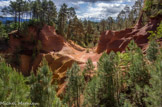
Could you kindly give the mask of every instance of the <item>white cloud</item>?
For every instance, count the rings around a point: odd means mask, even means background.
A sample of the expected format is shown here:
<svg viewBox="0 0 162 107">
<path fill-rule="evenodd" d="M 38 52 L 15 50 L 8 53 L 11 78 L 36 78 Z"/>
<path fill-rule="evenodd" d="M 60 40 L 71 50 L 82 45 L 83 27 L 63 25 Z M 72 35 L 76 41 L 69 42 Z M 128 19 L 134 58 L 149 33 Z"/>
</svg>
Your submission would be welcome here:
<svg viewBox="0 0 162 107">
<path fill-rule="evenodd" d="M 125 5 L 129 3 L 129 5 L 134 3 L 137 0 L 53 0 L 56 5 L 58 10 L 59 10 L 61 5 L 64 3 L 68 4 L 69 7 L 72 6 L 76 9 L 77 9 L 76 11 L 78 18 L 84 19 L 85 18 L 95 19 L 96 20 L 105 19 L 110 16 L 112 17 L 116 17 L 120 11 L 124 8 Z M 1 7 L 8 6 L 10 2 L 9 0 L 0 0 L 0 10 L 3 8 Z M 1 16 L 3 14 L 1 13 L 0 13 Z M 83 6 L 84 5 L 86 6 Z"/>
<path fill-rule="evenodd" d="M 87 9 L 86 9 L 84 13 L 78 15 L 78 17 L 82 19 L 86 18 L 99 20 L 108 18 L 109 16 L 114 17 L 116 17 L 119 12 L 124 8 L 125 4 L 113 3 L 100 2 L 99 4 L 98 2 L 93 5 L 89 5 Z"/>
<path fill-rule="evenodd" d="M 9 5 L 10 1 L 0 1 L 0 8 L 4 7 Z"/>
</svg>

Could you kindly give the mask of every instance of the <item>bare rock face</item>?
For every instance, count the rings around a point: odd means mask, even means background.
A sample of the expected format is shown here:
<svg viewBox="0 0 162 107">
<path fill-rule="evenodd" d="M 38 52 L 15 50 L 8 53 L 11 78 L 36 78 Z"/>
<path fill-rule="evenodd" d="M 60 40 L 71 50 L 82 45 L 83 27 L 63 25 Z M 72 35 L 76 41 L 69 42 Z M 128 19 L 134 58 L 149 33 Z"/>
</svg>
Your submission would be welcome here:
<svg viewBox="0 0 162 107">
<path fill-rule="evenodd" d="M 42 50 L 45 52 L 57 51 L 57 52 L 61 50 L 63 48 L 64 44 L 64 39 L 60 36 L 56 34 L 54 27 L 50 26 L 46 26 L 48 25 L 44 26 L 40 33 L 40 37 L 39 38 L 41 42 L 40 46 L 41 45 L 42 46 L 41 49 Z"/>
<path fill-rule="evenodd" d="M 112 51 L 116 52 L 118 51 L 122 52 L 126 50 L 125 49 L 131 40 L 134 40 L 137 45 L 143 49 L 144 48 L 145 50 L 145 44 L 146 46 L 148 42 L 149 32 L 147 31 L 152 31 L 156 30 L 156 29 L 158 25 L 161 21 L 162 19 L 161 17 L 156 17 L 158 18 L 150 19 L 149 23 L 142 27 L 141 24 L 140 19 L 138 22 L 135 26 L 135 27 L 119 31 L 106 31 L 102 34 L 101 34 L 100 38 L 96 51 L 97 53 L 101 53 L 105 51 L 107 51 L 107 53 L 110 53 Z"/>
<path fill-rule="evenodd" d="M 15 51 L 17 51 L 15 50 L 21 48 L 21 51 L 28 51 L 28 52 L 33 50 L 34 49 L 38 51 L 38 50 L 46 53 L 53 51 L 60 51 L 64 45 L 64 41 L 63 37 L 60 36 L 56 34 L 55 28 L 51 26 L 44 25 L 44 26 L 40 31 L 37 29 L 33 27 L 29 27 L 26 32 L 19 33 L 18 31 L 11 32 L 9 35 L 9 46 L 10 46 L 8 51 L 11 53 Z"/>
</svg>

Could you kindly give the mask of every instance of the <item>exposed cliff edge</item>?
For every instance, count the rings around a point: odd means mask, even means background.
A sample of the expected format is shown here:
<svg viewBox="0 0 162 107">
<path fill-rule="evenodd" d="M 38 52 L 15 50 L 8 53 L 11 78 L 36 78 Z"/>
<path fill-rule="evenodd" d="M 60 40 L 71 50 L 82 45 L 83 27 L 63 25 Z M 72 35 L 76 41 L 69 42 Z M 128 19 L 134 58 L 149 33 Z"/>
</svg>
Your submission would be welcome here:
<svg viewBox="0 0 162 107">
<path fill-rule="evenodd" d="M 140 47 L 145 51 L 148 41 L 148 39 L 149 35 L 150 35 L 148 31 L 155 31 L 159 23 L 161 22 L 162 18 L 162 17 L 158 16 L 160 17 L 158 17 L 151 19 L 150 20 L 145 26 L 141 26 L 141 17 L 139 20 L 136 25 L 132 28 L 124 29 L 126 30 L 117 31 L 113 31 L 109 30 L 104 32 L 101 34 L 99 42 L 96 50 L 98 52 L 96 53 L 101 53 L 105 51 L 107 51 L 107 53 L 110 53 L 112 51 L 116 52 L 118 51 L 122 52 L 126 50 L 125 49 L 131 40 L 134 40 L 136 44 Z"/>
</svg>

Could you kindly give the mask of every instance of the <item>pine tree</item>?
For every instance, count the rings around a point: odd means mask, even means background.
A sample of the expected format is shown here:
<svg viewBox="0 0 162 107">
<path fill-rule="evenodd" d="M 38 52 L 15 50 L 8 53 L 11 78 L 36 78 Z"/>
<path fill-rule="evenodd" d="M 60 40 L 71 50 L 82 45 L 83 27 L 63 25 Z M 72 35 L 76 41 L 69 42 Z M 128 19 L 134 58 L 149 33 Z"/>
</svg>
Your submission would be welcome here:
<svg viewBox="0 0 162 107">
<path fill-rule="evenodd" d="M 161 61 L 162 57 L 162 50 L 160 50 L 159 55 L 155 56 L 157 57 L 154 63 L 154 65 L 153 63 L 150 67 L 149 65 L 149 69 L 151 77 L 151 78 L 149 82 L 150 84 L 150 86 L 145 87 L 145 91 L 148 95 L 147 99 L 146 97 L 145 100 L 148 107 L 161 107 L 162 105 L 162 80 L 161 82 L 162 74 L 162 59 Z"/>
<path fill-rule="evenodd" d="M 158 46 L 156 41 L 154 40 L 152 40 L 149 45 L 149 47 L 147 51 L 147 58 L 151 61 L 155 61 L 156 59 L 156 58 L 158 51 Z"/>
<path fill-rule="evenodd" d="M 55 22 L 56 22 L 57 12 L 57 11 L 56 7 L 53 1 L 48 1 L 47 9 L 46 14 L 47 23 L 50 25 L 54 24 L 52 23 Z"/>
<path fill-rule="evenodd" d="M 86 65 L 83 71 L 83 74 L 85 77 L 88 76 L 88 81 L 89 80 L 90 80 L 89 76 L 90 77 L 92 72 L 94 72 L 94 68 L 95 68 L 91 59 L 88 59 L 86 63 Z M 85 80 L 87 80 L 86 78 Z"/>
<path fill-rule="evenodd" d="M 105 106 L 109 106 L 114 107 L 116 106 L 115 91 L 115 85 L 113 76 L 114 74 L 115 68 L 114 63 L 115 53 L 111 52 L 108 56 L 106 53 L 103 54 L 98 63 L 98 72 L 97 77 L 98 75 L 99 81 L 98 79 L 99 82 L 97 86 L 98 90 L 97 89 L 98 93 L 98 97 L 100 100 L 99 105 Z"/>
<path fill-rule="evenodd" d="M 68 32 L 67 37 L 69 38 L 80 45 L 83 46 L 83 43 L 81 43 L 85 40 L 83 39 L 84 37 L 84 27 L 81 21 L 81 20 L 78 19 L 76 15 L 73 19 L 70 19 L 68 28 Z"/>
<path fill-rule="evenodd" d="M 69 107 L 71 107 L 73 105 L 79 107 L 80 105 L 80 96 L 82 92 L 83 86 L 82 82 L 84 78 L 83 79 L 83 75 L 82 77 L 80 73 L 79 75 L 80 70 L 79 65 L 78 67 L 77 63 L 75 63 L 71 66 L 73 67 L 67 71 L 67 84 L 66 88 L 65 99 L 64 99 L 67 103 Z"/>
<path fill-rule="evenodd" d="M 54 105 L 58 103 L 59 99 L 55 99 L 56 97 L 55 87 L 56 88 L 52 83 L 51 85 L 52 74 L 45 59 L 43 61 L 43 66 L 38 69 L 36 76 L 35 76 L 33 72 L 29 78 L 30 86 L 31 86 L 30 91 L 30 97 L 32 102 L 34 102 L 39 103 L 39 107 L 52 107 L 52 105 Z"/>
<path fill-rule="evenodd" d="M 20 102 L 26 102 L 30 103 L 30 99 L 28 98 L 29 94 L 30 90 L 29 92 L 29 87 L 30 86 L 26 85 L 26 81 L 27 81 L 23 75 L 15 70 L 16 69 L 12 69 L 8 64 L 7 65 L 4 59 L 0 57 L 0 101 L 3 102 L 3 101 L 6 102 L 12 102 L 16 104 Z"/>
<path fill-rule="evenodd" d="M 106 29 L 106 20 L 102 19 L 100 23 L 101 29 L 100 33 L 101 31 L 101 33 L 105 31 Z"/>
<path fill-rule="evenodd" d="M 100 100 L 98 98 L 97 87 L 96 87 L 98 79 L 95 75 L 91 80 L 91 81 L 88 82 L 84 92 L 84 101 L 83 106 L 94 107 L 98 106 Z"/>
<path fill-rule="evenodd" d="M 92 60 L 91 61 L 90 57 L 86 63 L 86 64 L 85 70 L 87 71 L 91 71 L 92 70 L 93 71 L 95 67 L 94 66 Z"/>
<path fill-rule="evenodd" d="M 86 45 L 90 44 L 93 40 L 94 36 L 93 38 L 94 30 L 94 29 L 92 25 L 92 22 L 88 21 L 87 22 L 87 26 L 85 28 L 85 43 Z"/>
<path fill-rule="evenodd" d="M 118 106 L 116 105 L 115 90 L 114 75 L 115 68 L 114 63 L 114 59 L 115 55 L 112 51 L 109 56 L 105 53 L 103 54 L 99 60 L 98 64 L 98 68 L 97 75 L 94 77 L 92 79 L 87 87 L 85 92 L 85 96 L 89 95 L 90 96 L 85 99 L 85 103 L 83 103 L 93 107 L 100 106 L 106 107 L 107 106 L 114 107 Z M 94 100 L 94 104 L 93 102 Z"/>
<path fill-rule="evenodd" d="M 112 17 L 108 17 L 107 21 L 108 25 L 108 29 L 111 30 L 113 29 L 113 23 L 114 21 Z"/>
<path fill-rule="evenodd" d="M 0 38 L 7 38 L 8 36 L 5 29 L 4 28 L 3 24 L 0 22 Z"/>
<path fill-rule="evenodd" d="M 65 32 L 67 23 L 68 13 L 68 9 L 66 4 L 64 3 L 61 7 L 59 12 L 58 15 L 58 33 L 62 35 L 63 36 L 65 36 Z"/>
<path fill-rule="evenodd" d="M 129 94 L 126 94 L 125 102 L 126 100 L 128 101 L 134 106 L 145 106 L 145 102 L 144 99 L 146 96 L 146 94 L 144 92 L 144 87 L 150 82 L 148 82 L 150 77 L 148 71 L 147 67 L 146 66 L 146 62 L 145 64 L 144 59 L 141 49 L 134 43 L 136 42 L 132 41 L 131 42 L 128 47 L 129 47 L 129 51 L 128 51 L 130 59 L 129 65 L 128 68 L 127 75 L 125 76 L 127 79 L 127 88 L 126 92 L 129 92 Z"/>
<path fill-rule="evenodd" d="M 156 31 L 149 31 L 150 35 L 148 38 L 150 40 L 154 40 L 155 39 L 156 40 L 162 38 L 162 21 L 157 28 Z"/>
<path fill-rule="evenodd" d="M 41 1 L 40 0 L 36 0 L 36 1 L 31 2 L 31 5 L 32 17 L 37 19 L 37 20 L 41 18 L 41 10 L 42 12 Z"/>
</svg>

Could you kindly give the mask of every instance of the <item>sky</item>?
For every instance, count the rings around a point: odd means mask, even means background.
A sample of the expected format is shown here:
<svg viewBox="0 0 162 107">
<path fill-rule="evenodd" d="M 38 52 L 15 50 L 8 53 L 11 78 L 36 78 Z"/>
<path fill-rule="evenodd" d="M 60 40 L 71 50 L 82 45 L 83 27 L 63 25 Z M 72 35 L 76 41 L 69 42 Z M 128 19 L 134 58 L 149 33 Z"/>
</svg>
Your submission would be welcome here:
<svg viewBox="0 0 162 107">
<path fill-rule="evenodd" d="M 136 0 L 53 0 L 55 4 L 56 5 L 58 10 L 59 10 L 60 6 L 64 3 L 65 3 L 69 6 L 67 7 L 74 7 L 76 11 L 76 13 L 79 19 L 89 19 L 94 21 L 98 21 L 102 19 L 105 19 L 111 16 L 111 17 L 116 18 L 118 14 L 126 5 L 131 6 L 133 5 Z M 0 11 L 4 6 L 8 6 L 10 1 L 11 0 L 0 0 Z M 1 12 L 0 15 L 2 14 Z"/>
</svg>

